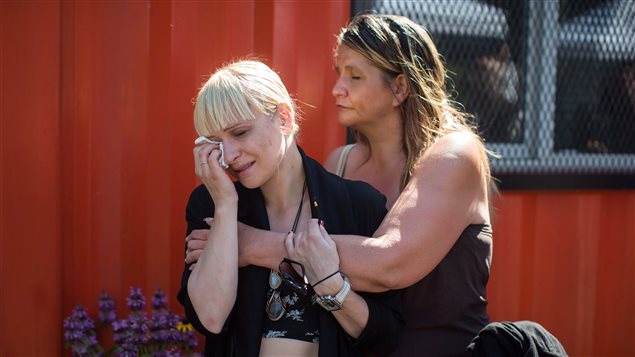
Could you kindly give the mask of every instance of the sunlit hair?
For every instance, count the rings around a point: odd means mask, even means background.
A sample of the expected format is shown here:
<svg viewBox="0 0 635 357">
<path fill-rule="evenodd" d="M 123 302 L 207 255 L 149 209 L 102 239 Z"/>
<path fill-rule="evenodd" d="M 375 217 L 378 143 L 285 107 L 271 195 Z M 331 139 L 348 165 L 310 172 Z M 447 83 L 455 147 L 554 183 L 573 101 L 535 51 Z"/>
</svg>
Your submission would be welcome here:
<svg viewBox="0 0 635 357">
<path fill-rule="evenodd" d="M 280 103 L 288 103 L 293 121 L 291 134 L 297 133 L 298 127 L 296 120 L 296 109 L 293 101 L 277 73 L 263 63 L 255 60 L 240 60 L 223 66 L 217 69 L 199 91 L 194 110 L 194 124 L 199 135 L 210 136 L 212 132 L 219 131 L 237 122 L 244 120 L 254 120 L 260 112 L 269 117 L 274 115 Z"/>
<path fill-rule="evenodd" d="M 401 105 L 401 113 L 403 129 L 403 150 L 406 155 L 406 164 L 400 180 L 400 191 L 404 188 L 409 181 L 420 158 L 428 147 L 439 137 L 449 132 L 463 130 L 473 133 L 482 149 L 483 164 L 486 173 L 489 178 L 489 166 L 485 146 L 468 121 L 468 116 L 450 101 L 446 92 L 446 69 L 434 43 L 425 29 L 406 17 L 393 15 L 363 14 L 352 18 L 347 26 L 341 30 L 337 40 L 338 47 L 343 45 L 359 53 L 384 72 L 388 83 L 402 73 L 407 79 L 409 94 Z M 360 132 L 353 129 L 357 140 L 370 148 L 368 139 Z"/>
</svg>

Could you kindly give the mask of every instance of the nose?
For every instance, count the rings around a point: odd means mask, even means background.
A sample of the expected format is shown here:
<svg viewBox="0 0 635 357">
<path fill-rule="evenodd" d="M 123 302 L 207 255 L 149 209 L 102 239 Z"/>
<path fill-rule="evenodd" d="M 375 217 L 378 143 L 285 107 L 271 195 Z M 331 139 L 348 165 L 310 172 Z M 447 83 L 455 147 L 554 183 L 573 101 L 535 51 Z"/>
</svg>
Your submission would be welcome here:
<svg viewBox="0 0 635 357">
<path fill-rule="evenodd" d="M 341 77 L 338 77 L 332 89 L 332 95 L 336 98 L 341 97 L 346 95 L 346 89 L 342 80 Z"/>
<path fill-rule="evenodd" d="M 231 166 L 236 162 L 240 155 L 240 150 L 238 145 L 234 142 L 230 140 L 224 140 L 223 143 L 224 155 L 224 159 L 227 164 Z"/>
</svg>

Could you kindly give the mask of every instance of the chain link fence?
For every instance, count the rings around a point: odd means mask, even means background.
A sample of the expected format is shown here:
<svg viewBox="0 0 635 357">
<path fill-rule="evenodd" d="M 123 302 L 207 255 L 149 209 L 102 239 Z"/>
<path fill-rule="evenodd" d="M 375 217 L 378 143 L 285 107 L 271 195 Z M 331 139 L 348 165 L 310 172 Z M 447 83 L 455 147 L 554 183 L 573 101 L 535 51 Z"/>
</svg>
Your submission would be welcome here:
<svg viewBox="0 0 635 357">
<path fill-rule="evenodd" d="M 500 159 L 492 159 L 493 174 L 635 174 L 635 2 L 630 0 L 446 0 L 390 1 L 353 1 L 353 14 L 370 11 L 407 16 L 424 26 L 431 34 L 447 64 L 453 99 L 463 104 L 466 111 L 474 115 L 475 121 L 489 148 L 500 154 Z"/>
</svg>

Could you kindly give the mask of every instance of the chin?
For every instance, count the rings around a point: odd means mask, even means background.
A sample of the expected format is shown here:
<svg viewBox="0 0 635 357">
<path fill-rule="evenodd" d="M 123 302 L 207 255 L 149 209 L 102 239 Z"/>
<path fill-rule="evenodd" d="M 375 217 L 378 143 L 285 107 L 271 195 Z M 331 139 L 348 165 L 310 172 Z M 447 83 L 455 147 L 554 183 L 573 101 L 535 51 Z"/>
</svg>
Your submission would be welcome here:
<svg viewBox="0 0 635 357">
<path fill-rule="evenodd" d="M 339 124 L 346 127 L 351 127 L 355 125 L 356 124 L 356 120 L 352 118 L 348 118 L 340 116 L 338 119 Z"/>
<path fill-rule="evenodd" d="M 253 189 L 260 188 L 264 183 L 262 180 L 253 178 L 246 177 L 244 178 L 238 178 L 238 180 L 244 188 Z"/>
<path fill-rule="evenodd" d="M 240 182 L 243 187 L 250 189 L 255 189 L 260 187 L 261 186 L 260 184 L 256 184 L 251 180 L 243 180 L 239 179 L 238 181 Z"/>
</svg>

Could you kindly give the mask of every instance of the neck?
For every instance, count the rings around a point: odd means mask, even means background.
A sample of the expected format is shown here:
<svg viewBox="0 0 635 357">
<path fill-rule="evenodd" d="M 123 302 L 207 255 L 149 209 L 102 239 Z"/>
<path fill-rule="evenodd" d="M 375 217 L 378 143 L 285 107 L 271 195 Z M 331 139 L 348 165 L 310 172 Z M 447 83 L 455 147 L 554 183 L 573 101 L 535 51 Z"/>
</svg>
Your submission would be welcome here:
<svg viewBox="0 0 635 357">
<path fill-rule="evenodd" d="M 294 139 L 291 144 L 285 148 L 286 152 L 283 154 L 283 158 L 276 173 L 263 185 L 260 188 L 263 194 L 266 206 L 271 209 L 276 210 L 284 210 L 290 207 L 297 207 L 300 201 L 305 179 L 305 175 L 301 155 Z"/>
<path fill-rule="evenodd" d="M 368 140 L 370 155 L 369 160 L 380 167 L 388 167 L 393 165 L 398 162 L 402 165 L 405 161 L 405 154 L 403 150 L 403 134 L 402 121 L 399 112 L 393 112 L 392 114 L 383 118 L 379 121 L 375 121 L 375 124 L 380 124 L 366 127 L 355 128 L 365 135 Z"/>
</svg>

